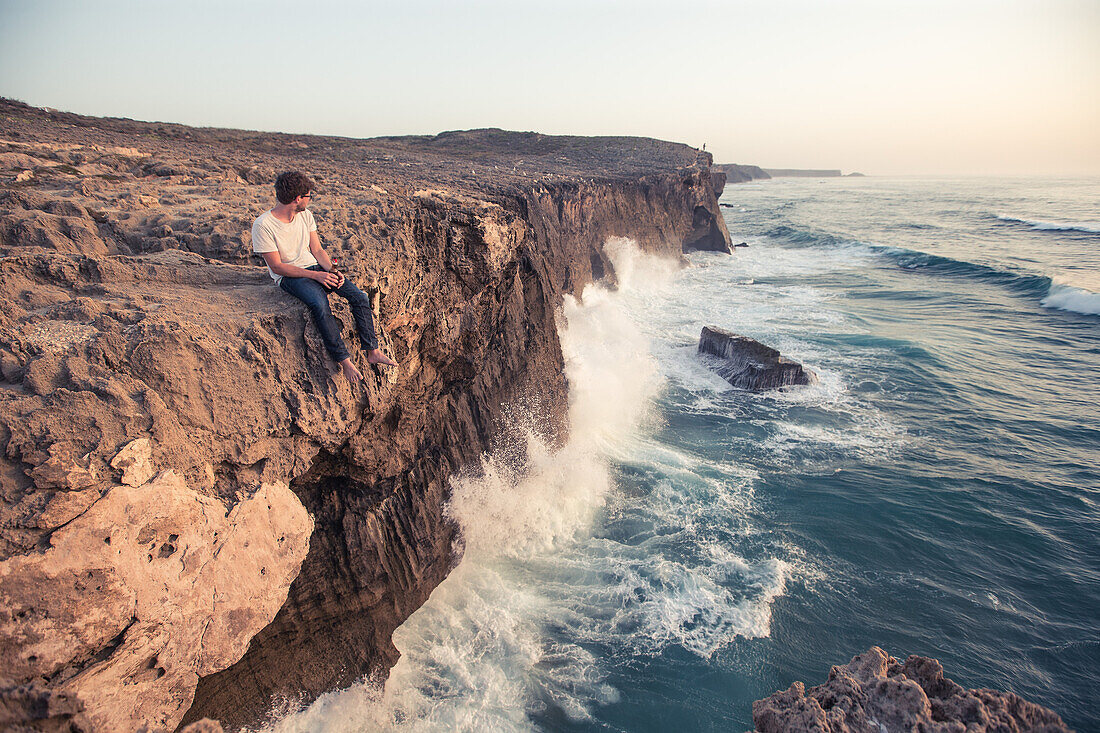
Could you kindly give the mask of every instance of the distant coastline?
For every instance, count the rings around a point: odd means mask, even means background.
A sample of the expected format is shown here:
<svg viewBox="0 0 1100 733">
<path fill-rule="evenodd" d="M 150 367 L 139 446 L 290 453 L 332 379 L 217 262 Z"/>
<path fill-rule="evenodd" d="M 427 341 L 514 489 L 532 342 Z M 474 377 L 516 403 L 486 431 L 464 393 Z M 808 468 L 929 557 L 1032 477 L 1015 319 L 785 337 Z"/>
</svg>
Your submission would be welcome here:
<svg viewBox="0 0 1100 733">
<path fill-rule="evenodd" d="M 782 177 L 812 177 L 816 178 L 825 177 L 837 177 L 848 176 L 861 177 L 865 174 L 853 172 L 844 175 L 840 169 L 770 169 L 763 169 L 771 178 Z"/>
<path fill-rule="evenodd" d="M 845 174 L 839 169 L 798 169 L 776 168 L 764 168 L 755 165 L 737 164 L 713 164 L 712 171 L 725 174 L 727 183 L 747 182 L 754 180 L 765 180 L 783 177 L 808 177 L 815 178 L 838 177 L 864 177 L 863 173 L 853 172 Z"/>
</svg>

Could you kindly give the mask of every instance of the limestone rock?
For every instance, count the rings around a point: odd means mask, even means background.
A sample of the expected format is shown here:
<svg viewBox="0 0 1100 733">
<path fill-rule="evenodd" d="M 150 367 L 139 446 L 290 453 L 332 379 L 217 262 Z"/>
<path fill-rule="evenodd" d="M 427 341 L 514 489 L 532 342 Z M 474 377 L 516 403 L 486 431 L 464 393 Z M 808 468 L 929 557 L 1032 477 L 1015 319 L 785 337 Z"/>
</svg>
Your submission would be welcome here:
<svg viewBox="0 0 1100 733">
<path fill-rule="evenodd" d="M 56 492 L 38 517 L 36 526 L 43 529 L 54 529 L 73 520 L 85 511 L 100 498 L 100 489 L 91 488 L 81 491 L 60 491 Z"/>
<path fill-rule="evenodd" d="M 218 722 L 208 718 L 204 718 L 188 725 L 180 729 L 180 733 L 223 733 L 223 728 Z"/>
<path fill-rule="evenodd" d="M 737 164 L 716 164 L 712 166 L 712 171 L 723 173 L 726 177 L 726 183 L 733 183 L 746 182 L 761 179 L 771 179 L 770 175 L 758 166 Z"/>
<path fill-rule="evenodd" d="M 0 169 L 5 170 L 25 170 L 32 169 L 43 162 L 39 159 L 20 152 L 6 152 L 0 154 Z"/>
<path fill-rule="evenodd" d="M 147 721 L 174 729 L 190 704 L 199 677 L 233 663 L 244 653 L 253 635 L 276 615 L 306 553 L 313 524 L 301 503 L 286 485 L 267 484 L 228 513 L 222 504 L 187 487 L 179 476 L 167 471 L 143 486 L 117 486 L 51 537 L 51 548 L 44 553 L 14 557 L 0 564 L 0 608 L 10 609 L 0 617 L 0 656 L 6 661 L 0 685 L 60 672 L 57 690 L 83 702 L 85 714 L 99 730 L 132 730 Z"/>
<path fill-rule="evenodd" d="M 84 704 L 74 696 L 48 689 L 36 681 L 32 684 L 0 688 L 0 730 L 18 732 L 26 731 L 40 733 L 80 733 L 93 730 L 93 726 L 83 714 Z"/>
<path fill-rule="evenodd" d="M 684 241 L 682 248 L 683 252 L 700 251 L 715 251 L 728 253 L 732 252 L 730 236 L 727 229 L 722 222 L 716 205 L 713 209 L 702 204 L 694 208 L 692 223 L 692 231 Z"/>
<path fill-rule="evenodd" d="M 856 656 L 846 665 L 833 667 L 826 682 L 807 691 L 802 682 L 794 682 L 788 689 L 753 703 L 754 728 L 761 733 L 796 733 L 812 731 L 819 733 L 881 733 L 885 731 L 923 731 L 927 733 L 982 733 L 986 731 L 1009 733 L 1056 733 L 1069 730 L 1057 714 L 1041 706 L 1023 700 L 1014 694 L 984 689 L 966 690 L 945 677 L 942 667 L 937 660 L 912 655 L 902 664 L 878 647 L 872 647 L 868 652 Z"/>
<path fill-rule="evenodd" d="M 152 442 L 147 438 L 140 438 L 129 443 L 123 447 L 110 463 L 111 467 L 122 471 L 121 483 L 131 486 L 138 486 L 145 483 L 155 475 L 156 471 L 152 463 Z"/>
<path fill-rule="evenodd" d="M 810 384 L 816 381 L 816 375 L 798 363 L 782 357 L 778 351 L 753 339 L 714 327 L 707 326 L 702 329 L 697 353 L 718 357 L 707 363 L 733 386 L 743 389 L 756 391 Z"/>
<path fill-rule="evenodd" d="M 723 171 L 712 167 L 711 171 L 712 179 L 712 183 L 716 196 L 721 196 L 727 183 L 727 174 Z"/>
</svg>

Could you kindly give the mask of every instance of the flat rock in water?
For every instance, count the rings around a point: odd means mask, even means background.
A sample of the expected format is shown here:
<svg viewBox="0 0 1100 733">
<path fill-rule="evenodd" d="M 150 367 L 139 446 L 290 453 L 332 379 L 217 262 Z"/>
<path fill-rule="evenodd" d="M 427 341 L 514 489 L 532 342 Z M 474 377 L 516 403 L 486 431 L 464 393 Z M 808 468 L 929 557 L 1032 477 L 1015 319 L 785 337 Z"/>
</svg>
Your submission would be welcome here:
<svg viewBox="0 0 1100 733">
<path fill-rule="evenodd" d="M 722 361 L 711 361 L 710 365 L 733 386 L 746 390 L 759 391 L 798 385 L 805 385 L 816 382 L 816 375 L 798 363 L 781 356 L 780 352 L 753 339 L 714 327 L 705 326 L 701 333 L 698 352 L 716 357 Z"/>
</svg>

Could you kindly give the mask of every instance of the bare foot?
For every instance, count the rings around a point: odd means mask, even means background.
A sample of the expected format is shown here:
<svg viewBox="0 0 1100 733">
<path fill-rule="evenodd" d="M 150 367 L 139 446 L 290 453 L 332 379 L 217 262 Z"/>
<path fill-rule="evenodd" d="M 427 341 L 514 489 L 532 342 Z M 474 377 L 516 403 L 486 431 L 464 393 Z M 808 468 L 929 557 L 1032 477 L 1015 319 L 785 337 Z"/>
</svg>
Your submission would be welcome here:
<svg viewBox="0 0 1100 733">
<path fill-rule="evenodd" d="M 379 364 L 393 366 L 397 366 L 398 364 L 387 356 L 379 349 L 376 348 L 368 352 L 367 357 L 368 364 Z"/>
<path fill-rule="evenodd" d="M 343 374 L 352 385 L 356 384 L 362 379 L 362 375 L 349 357 L 339 363 Z"/>
</svg>

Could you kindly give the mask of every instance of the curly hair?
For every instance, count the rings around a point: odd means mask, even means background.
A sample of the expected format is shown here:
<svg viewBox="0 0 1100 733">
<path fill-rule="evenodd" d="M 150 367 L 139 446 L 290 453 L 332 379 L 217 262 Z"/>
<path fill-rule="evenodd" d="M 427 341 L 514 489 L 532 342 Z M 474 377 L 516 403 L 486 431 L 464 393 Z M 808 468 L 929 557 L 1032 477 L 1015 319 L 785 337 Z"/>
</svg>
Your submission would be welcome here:
<svg viewBox="0 0 1100 733">
<path fill-rule="evenodd" d="M 298 197 L 310 193 L 315 185 L 309 178 L 299 171 L 288 171 L 279 175 L 275 183 L 276 197 L 281 204 L 288 204 L 292 202 Z"/>
</svg>

